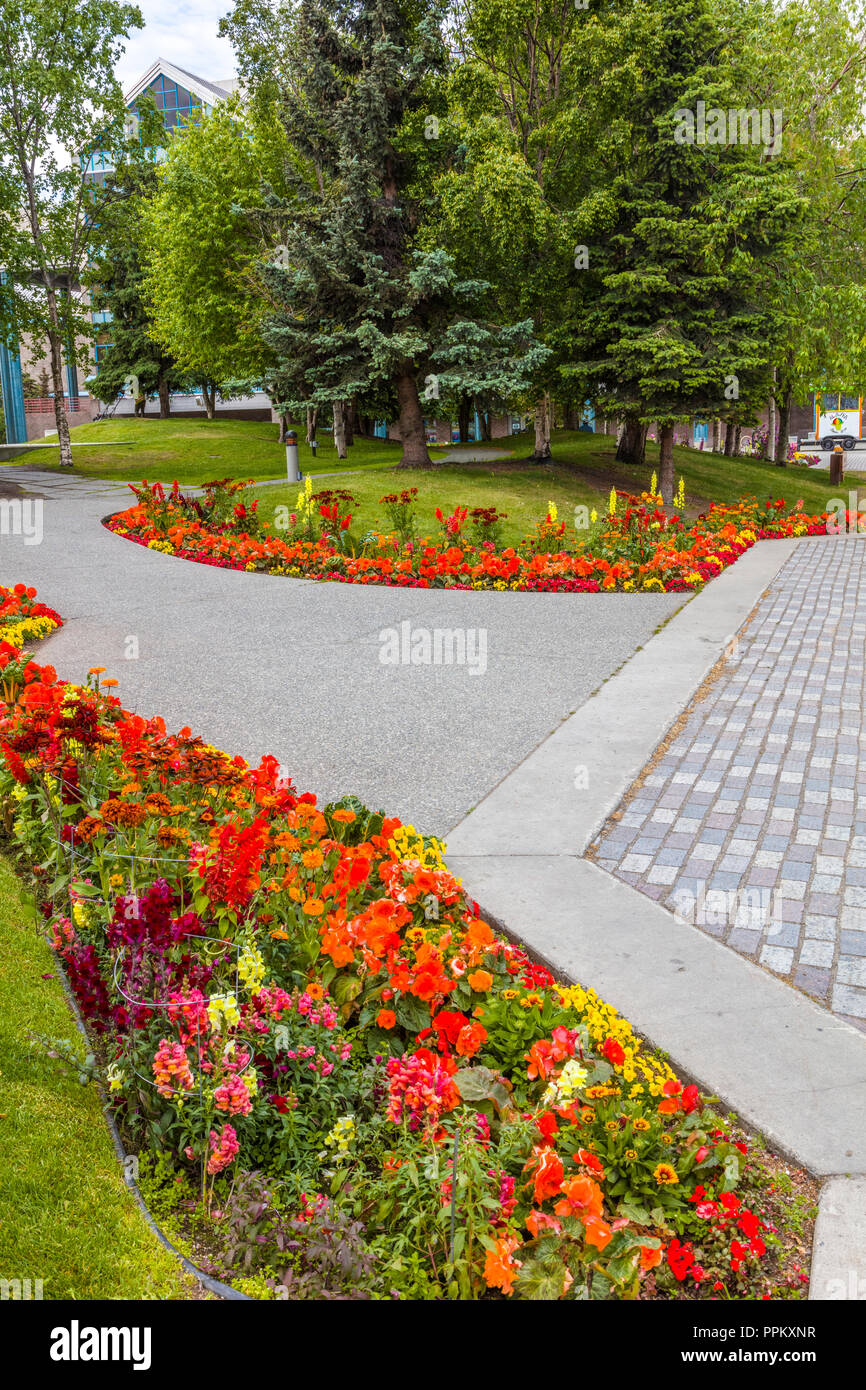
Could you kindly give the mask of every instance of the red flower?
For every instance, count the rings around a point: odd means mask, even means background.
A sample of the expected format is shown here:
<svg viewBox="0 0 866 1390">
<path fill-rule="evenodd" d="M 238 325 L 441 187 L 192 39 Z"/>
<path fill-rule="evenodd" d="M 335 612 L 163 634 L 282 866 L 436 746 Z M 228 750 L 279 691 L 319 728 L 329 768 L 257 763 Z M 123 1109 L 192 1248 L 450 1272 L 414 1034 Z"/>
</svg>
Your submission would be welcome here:
<svg viewBox="0 0 866 1390">
<path fill-rule="evenodd" d="M 548 1144 L 552 1143 L 558 1131 L 558 1127 L 556 1118 L 552 1111 L 545 1111 L 535 1119 L 535 1123 L 540 1135 L 545 1141 Z"/>
<path fill-rule="evenodd" d="M 544 1148 L 541 1154 L 534 1180 L 534 1201 L 540 1204 L 547 1199 L 557 1195 L 560 1190 L 564 1176 L 564 1171 L 562 1163 L 555 1151 L 549 1148 Z"/>
<path fill-rule="evenodd" d="M 690 1084 L 684 1089 L 681 1099 L 681 1108 L 684 1114 L 692 1113 L 700 1105 L 700 1095 L 699 1088 L 694 1084 Z"/>
<path fill-rule="evenodd" d="M 681 1283 L 684 1278 L 694 1263 L 694 1256 L 692 1246 L 688 1243 L 682 1243 L 675 1237 L 671 1242 L 667 1251 L 668 1263 L 676 1279 Z"/>
<path fill-rule="evenodd" d="M 625 1054 L 623 1048 L 615 1039 L 608 1037 L 605 1041 L 602 1050 L 603 1056 L 614 1066 L 621 1066 L 625 1059 Z"/>
</svg>

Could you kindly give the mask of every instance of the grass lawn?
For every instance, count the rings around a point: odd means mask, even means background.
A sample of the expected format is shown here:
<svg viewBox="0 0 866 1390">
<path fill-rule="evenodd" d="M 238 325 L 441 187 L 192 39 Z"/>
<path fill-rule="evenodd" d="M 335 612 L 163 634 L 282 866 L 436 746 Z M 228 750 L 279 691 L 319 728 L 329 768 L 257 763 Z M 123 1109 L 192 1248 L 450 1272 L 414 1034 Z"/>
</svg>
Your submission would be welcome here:
<svg viewBox="0 0 866 1390">
<path fill-rule="evenodd" d="M 124 1184 L 95 1087 L 81 1085 L 75 1075 L 29 1038 L 30 1033 L 74 1042 L 80 1056 L 84 1050 L 64 994 L 51 950 L 34 929 L 33 909 L 21 904 L 19 883 L 7 860 L 0 860 L 0 1278 L 43 1279 L 43 1299 L 187 1299 L 198 1290 L 148 1228 L 132 1196 Z"/>
<path fill-rule="evenodd" d="M 369 528 L 390 529 L 379 499 L 386 493 L 417 486 L 420 535 L 437 534 L 436 507 L 448 514 L 457 506 L 496 506 L 509 517 L 502 531 L 505 544 L 519 543 L 545 515 L 549 501 L 556 503 L 560 520 L 570 527 L 577 504 L 605 511 L 611 486 L 636 492 L 648 487 L 653 469 L 657 467 L 657 446 L 648 446 L 646 466 L 639 469 L 614 462 L 614 438 L 586 433 L 557 432 L 553 440 L 554 462 L 540 466 L 522 462 L 533 443 L 527 434 L 498 442 L 511 450 L 511 458 L 471 464 L 443 464 L 435 470 L 382 470 L 318 482 L 315 489 L 343 487 L 357 498 L 355 534 Z M 761 500 L 783 496 L 791 506 L 801 497 L 808 512 L 822 512 L 836 491 L 830 488 L 827 469 L 783 468 L 751 458 L 732 459 L 691 449 L 675 449 L 675 475 L 685 479 L 687 512 L 695 517 L 713 501 L 731 502 L 745 495 L 755 495 Z M 276 506 L 287 505 L 293 510 L 297 499 L 297 486 L 258 488 L 262 519 L 272 522 Z M 866 480 L 864 475 L 847 474 L 842 494 Z"/>
<path fill-rule="evenodd" d="M 159 420 L 126 417 L 80 426 L 70 431 L 73 443 L 93 443 L 92 449 L 73 448 L 74 475 L 138 482 L 142 480 L 194 484 L 228 475 L 264 479 L 285 476 L 285 447 L 278 442 L 278 426 L 269 422 L 196 418 Z M 350 448 L 347 461 L 338 460 L 330 435 L 321 435 L 316 463 L 309 449 L 301 442 L 302 469 L 324 471 L 373 465 L 391 466 L 399 461 L 401 446 L 381 440 L 360 440 Z M 59 449 L 28 451 L 11 462 L 22 466 L 59 469 Z M 100 448 L 100 444 L 130 441 L 130 447 Z"/>
<path fill-rule="evenodd" d="M 522 540 L 553 499 L 563 520 L 570 523 L 575 505 L 605 507 L 611 485 L 635 492 L 646 486 L 657 463 L 658 446 L 650 443 L 642 469 L 614 463 L 612 436 L 560 431 L 553 438 L 554 462 L 540 466 L 524 462 L 533 444 L 529 433 L 492 442 L 490 450 L 508 450 L 509 458 L 470 464 L 442 464 L 430 471 L 394 471 L 400 457 L 399 443 L 360 439 L 349 449 L 346 461 L 338 460 L 330 436 L 322 434 L 316 459 L 302 441 L 300 448 L 301 470 L 315 475 L 351 471 L 344 485 L 358 497 L 362 527 L 385 525 L 377 500 L 388 491 L 418 486 L 421 526 L 433 528 L 435 507 L 450 512 L 455 505 L 496 506 L 508 514 L 506 541 Z M 277 427 L 269 422 L 193 419 L 123 419 L 78 427 L 72 432 L 74 441 L 93 441 L 93 449 L 75 451 L 75 473 L 84 476 L 193 485 L 214 477 L 229 476 L 262 480 L 284 477 L 286 451 L 277 441 Z M 684 476 L 688 511 L 695 516 L 713 501 L 727 502 L 750 493 L 762 498 L 783 496 L 791 504 L 801 497 L 808 511 L 822 511 L 833 494 L 827 469 L 781 468 L 752 458 L 731 458 L 679 447 L 675 451 L 676 477 Z M 272 487 L 261 490 L 261 507 L 266 520 L 277 505 L 294 503 L 297 489 Z M 20 456 L 15 462 L 49 469 L 59 467 L 57 450 Z M 866 474 L 850 473 L 841 492 L 866 482 Z M 100 442 L 133 441 L 130 449 L 99 448 Z M 434 458 L 445 455 L 447 447 L 434 451 Z M 340 485 L 331 478 L 322 487 Z"/>
</svg>

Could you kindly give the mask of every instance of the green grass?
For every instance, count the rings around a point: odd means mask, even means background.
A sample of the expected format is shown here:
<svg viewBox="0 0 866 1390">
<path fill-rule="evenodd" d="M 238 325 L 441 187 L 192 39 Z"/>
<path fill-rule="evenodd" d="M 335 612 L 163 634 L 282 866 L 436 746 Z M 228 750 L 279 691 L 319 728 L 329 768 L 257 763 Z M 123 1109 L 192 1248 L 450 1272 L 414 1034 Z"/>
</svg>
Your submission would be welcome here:
<svg viewBox="0 0 866 1390">
<path fill-rule="evenodd" d="M 611 485 L 637 491 L 647 487 L 657 463 L 658 445 L 648 444 L 646 464 L 641 469 L 614 462 L 614 440 L 609 436 L 560 431 L 553 438 L 554 462 L 541 466 L 524 462 L 533 444 L 528 433 L 492 442 L 490 449 L 509 451 L 509 459 L 467 465 L 440 463 L 430 471 L 394 471 L 401 455 L 400 445 L 388 441 L 357 439 L 344 462 L 338 459 L 329 435 L 321 435 L 317 459 L 302 441 L 299 453 L 302 471 L 315 475 L 351 471 L 344 485 L 357 495 L 361 509 L 358 521 L 365 527 L 386 524 L 377 501 L 385 492 L 417 485 L 422 525 L 435 529 L 433 514 L 437 505 L 449 513 L 455 505 L 495 506 L 508 513 L 507 541 L 521 540 L 553 499 L 563 520 L 570 521 L 576 504 L 604 508 Z M 278 443 L 276 424 L 222 419 L 123 419 L 77 427 L 72 433 L 76 442 L 92 441 L 93 449 L 74 451 L 76 475 L 192 485 L 214 477 L 231 476 L 259 481 L 284 477 L 285 449 Z M 833 494 L 827 469 L 782 468 L 752 458 L 731 458 L 679 447 L 674 453 L 676 477 L 684 476 L 688 511 L 695 516 L 713 501 L 730 502 L 748 494 L 786 498 L 791 504 L 801 497 L 808 511 L 822 511 Z M 270 487 L 261 491 L 263 515 L 267 516 L 276 505 L 295 502 L 296 489 Z M 60 467 L 57 450 L 19 456 L 17 463 L 50 468 Z M 866 475 L 851 473 L 841 491 L 865 482 Z M 131 448 L 100 448 L 101 442 L 132 441 Z M 434 450 L 434 460 L 448 450 Z M 338 485 L 331 479 L 322 486 Z"/>
<path fill-rule="evenodd" d="M 183 1299 L 192 1297 L 197 1287 L 149 1229 L 122 1177 L 95 1087 L 81 1085 L 75 1075 L 30 1038 L 30 1033 L 74 1042 L 79 1056 L 83 1055 L 80 1037 L 65 997 L 51 950 L 35 930 L 32 906 L 25 909 L 20 900 L 20 885 L 8 862 L 0 856 L 0 1278 L 42 1279 L 45 1300 Z"/>
<path fill-rule="evenodd" d="M 73 443 L 93 443 L 93 448 L 73 449 L 73 474 L 126 481 L 179 482 L 190 485 L 226 475 L 263 479 L 285 476 L 286 463 L 285 446 L 278 443 L 278 426 L 269 422 L 197 418 L 160 420 L 125 417 L 80 426 L 70 431 Z M 301 442 L 302 468 L 329 471 L 373 465 L 391 466 L 399 461 L 401 446 L 378 440 L 360 440 L 349 449 L 347 461 L 339 460 L 329 436 L 320 436 L 318 458 L 314 464 L 311 450 Z M 22 466 L 59 469 L 59 448 L 20 454 L 13 462 Z M 130 442 L 130 447 L 99 447 L 118 441 Z"/>
<path fill-rule="evenodd" d="M 657 446 L 649 444 L 646 464 L 640 469 L 615 462 L 613 437 L 562 431 L 553 435 L 554 462 L 540 466 L 523 462 L 532 445 L 528 434 L 497 442 L 512 452 L 509 459 L 471 464 L 442 464 L 433 470 L 382 470 L 322 481 L 316 488 L 344 487 L 358 499 L 352 530 L 357 534 L 370 528 L 391 529 L 379 500 L 385 493 L 417 487 L 419 534 L 437 535 L 436 507 L 448 514 L 457 506 L 497 506 L 508 518 L 503 530 L 504 544 L 517 544 L 545 517 L 550 500 L 556 504 L 559 518 L 570 528 L 578 504 L 606 511 L 611 486 L 636 492 L 648 488 L 653 470 L 657 467 Z M 675 449 L 675 475 L 684 477 L 688 515 L 696 516 L 713 502 L 733 502 L 744 495 L 755 495 L 762 501 L 783 496 L 791 506 L 802 497 L 807 511 L 823 512 L 830 498 L 841 490 L 830 488 L 828 470 L 795 467 L 783 469 L 756 459 L 732 459 L 691 449 Z M 276 506 L 295 507 L 298 486 L 272 487 L 257 489 L 262 519 L 272 523 Z M 853 473 L 847 477 L 841 495 L 866 479 Z"/>
</svg>

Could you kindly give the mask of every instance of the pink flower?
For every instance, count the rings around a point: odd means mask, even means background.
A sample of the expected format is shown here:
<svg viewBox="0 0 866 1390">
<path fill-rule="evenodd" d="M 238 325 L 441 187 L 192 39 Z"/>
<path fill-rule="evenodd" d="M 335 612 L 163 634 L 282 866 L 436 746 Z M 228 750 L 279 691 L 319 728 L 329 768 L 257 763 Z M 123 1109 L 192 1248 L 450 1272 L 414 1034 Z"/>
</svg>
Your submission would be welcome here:
<svg viewBox="0 0 866 1390">
<path fill-rule="evenodd" d="M 214 1130 L 210 1130 L 210 1143 L 213 1151 L 207 1166 L 208 1173 L 212 1175 L 219 1173 L 233 1161 L 239 1151 L 239 1146 L 234 1128 L 229 1124 L 225 1124 L 219 1136 Z"/>
</svg>

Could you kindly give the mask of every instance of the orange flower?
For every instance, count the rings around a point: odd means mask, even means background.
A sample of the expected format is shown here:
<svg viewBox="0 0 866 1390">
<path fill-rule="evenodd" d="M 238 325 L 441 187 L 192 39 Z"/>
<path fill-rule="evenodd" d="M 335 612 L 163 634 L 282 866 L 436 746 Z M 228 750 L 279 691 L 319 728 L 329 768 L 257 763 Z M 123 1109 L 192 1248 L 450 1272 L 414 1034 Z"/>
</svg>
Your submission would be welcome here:
<svg viewBox="0 0 866 1390">
<path fill-rule="evenodd" d="M 534 1181 L 534 1200 L 539 1204 L 558 1193 L 562 1186 L 564 1172 L 562 1163 L 555 1151 L 551 1148 L 544 1148 L 541 1153 Z"/>
<path fill-rule="evenodd" d="M 541 1231 L 549 1229 L 561 1235 L 562 1226 L 557 1218 L 541 1211 L 531 1210 L 526 1218 L 526 1225 L 533 1237 L 538 1238 Z"/>
<path fill-rule="evenodd" d="M 600 1217 L 593 1215 L 587 1215 L 584 1220 L 586 1244 L 596 1247 L 601 1253 L 612 1238 L 612 1231 L 609 1225 Z"/>
<path fill-rule="evenodd" d="M 485 970 L 477 970 L 468 976 L 468 982 L 472 990 L 476 992 L 483 993 L 488 991 L 492 985 L 493 979 L 492 975 Z"/>
<path fill-rule="evenodd" d="M 575 1216 L 584 1220 L 589 1216 L 601 1218 L 603 1207 L 603 1198 L 601 1190 L 597 1183 L 586 1175 L 578 1175 L 562 1185 L 563 1198 L 554 1209 L 558 1216 Z"/>
<path fill-rule="evenodd" d="M 396 1023 L 396 1015 L 392 1010 L 382 1009 L 377 1016 L 377 1025 L 381 1028 L 388 1030 L 392 1029 Z"/>
<path fill-rule="evenodd" d="M 309 997 L 315 1000 L 319 1000 L 323 998 L 324 992 L 323 987 L 318 983 L 314 982 L 307 985 L 305 991 Z"/>
<path fill-rule="evenodd" d="M 302 910 L 305 915 L 317 917 L 322 915 L 325 910 L 325 904 L 321 899 L 313 897 L 309 897 L 302 903 Z"/>
<path fill-rule="evenodd" d="M 466 933 L 466 940 L 471 946 L 476 947 L 491 945 L 494 939 L 492 931 L 488 924 L 478 919 L 473 919 L 468 925 Z"/>
<path fill-rule="evenodd" d="M 487 1032 L 480 1023 L 469 1023 L 460 1030 L 456 1043 L 456 1050 L 459 1055 L 470 1058 L 478 1053 L 487 1037 Z"/>
<path fill-rule="evenodd" d="M 521 1264 L 512 1258 L 513 1252 L 521 1242 L 517 1236 L 503 1236 L 498 1238 L 494 1249 L 488 1249 L 486 1253 L 484 1275 L 485 1282 L 488 1288 L 497 1288 L 506 1294 L 510 1294 Z"/>
<path fill-rule="evenodd" d="M 640 1252 L 640 1267 L 644 1270 L 650 1270 L 658 1266 L 661 1262 L 663 1254 L 663 1247 L 654 1248 L 642 1246 Z"/>
</svg>

